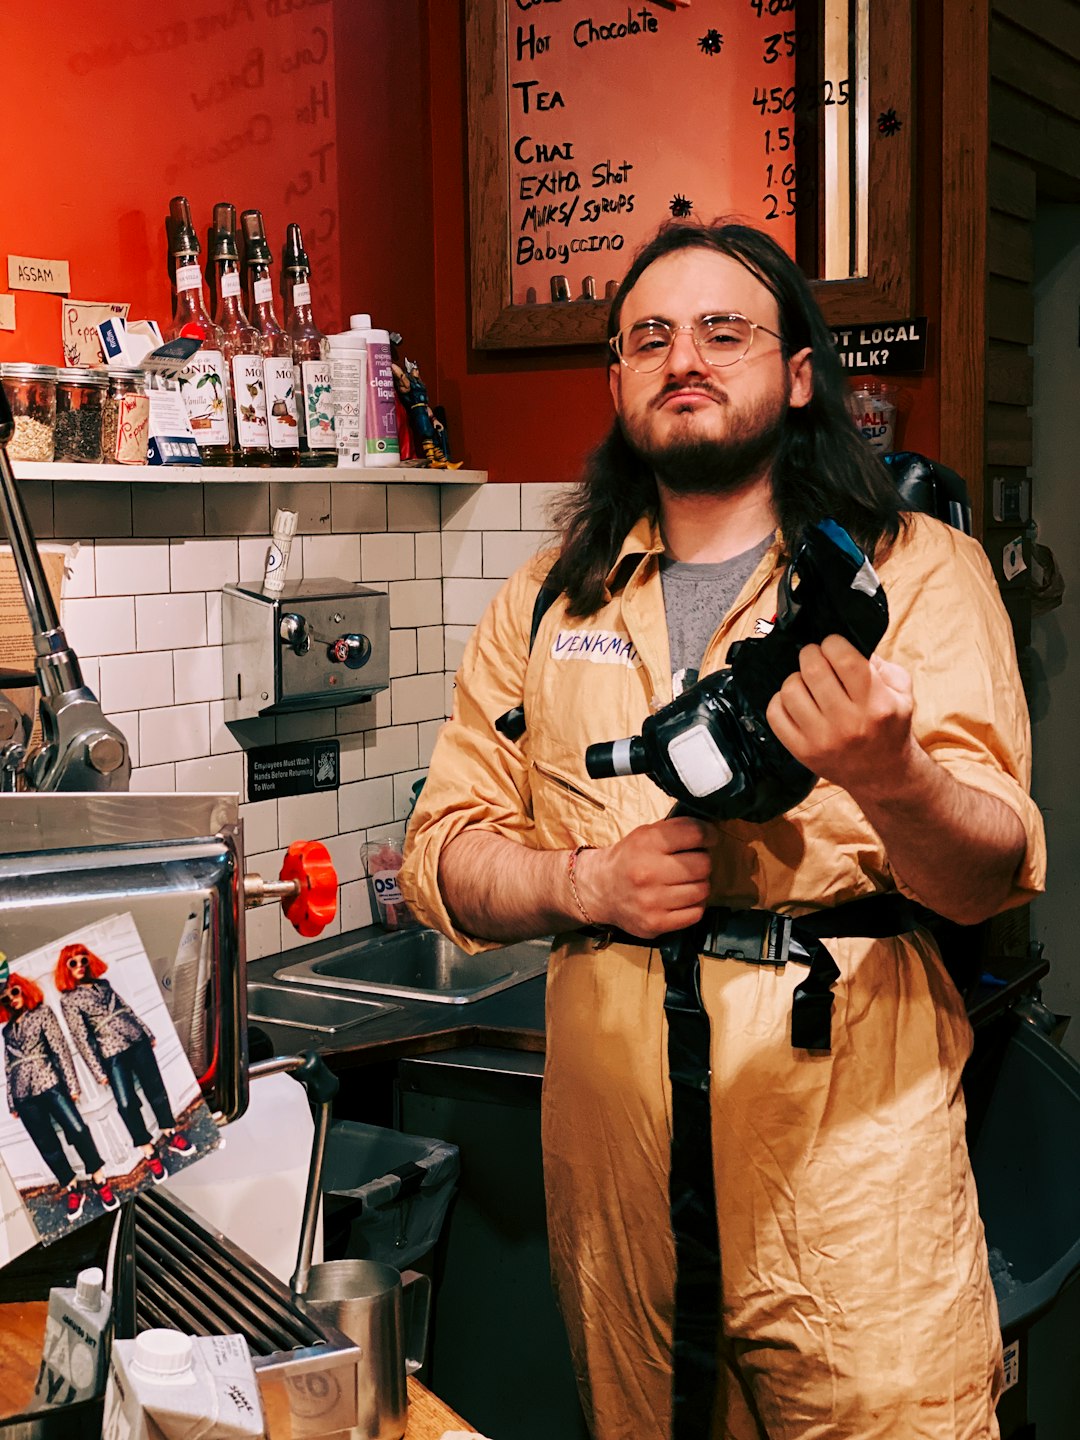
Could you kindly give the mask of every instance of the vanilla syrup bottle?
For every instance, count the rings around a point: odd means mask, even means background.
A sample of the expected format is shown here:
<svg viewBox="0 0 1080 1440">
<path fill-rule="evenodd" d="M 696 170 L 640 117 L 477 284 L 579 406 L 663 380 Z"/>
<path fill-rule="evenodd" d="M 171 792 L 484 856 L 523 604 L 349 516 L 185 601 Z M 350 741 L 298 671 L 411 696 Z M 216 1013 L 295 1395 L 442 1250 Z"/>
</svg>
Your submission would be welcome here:
<svg viewBox="0 0 1080 1440">
<path fill-rule="evenodd" d="M 262 214 L 257 210 L 245 210 L 241 217 L 247 285 L 248 314 L 262 337 L 264 384 L 271 466 L 295 466 L 298 452 L 298 424 L 296 394 L 294 386 L 292 341 L 279 324 L 275 315 L 270 269 L 272 257 L 265 235 Z"/>
<path fill-rule="evenodd" d="M 231 398 L 221 330 L 210 317 L 203 297 L 203 276 L 199 262 L 200 244 L 191 222 L 189 202 L 185 196 L 175 196 L 170 202 L 170 253 L 174 261 L 175 311 L 168 338 L 188 337 L 200 339 L 203 343 L 179 377 L 180 389 L 203 464 L 223 464 L 230 462 L 231 437 L 229 417 Z"/>
<path fill-rule="evenodd" d="M 212 255 L 217 274 L 217 309 L 215 318 L 223 337 L 223 349 L 232 396 L 231 421 L 233 463 L 243 465 L 267 465 L 270 459 L 263 364 L 264 346 L 259 330 L 248 321 L 241 300 L 241 281 L 235 231 L 236 223 L 235 205 L 221 201 L 214 208 Z"/>
<path fill-rule="evenodd" d="M 286 302 L 286 329 L 292 342 L 294 378 L 299 426 L 298 462 L 302 466 L 337 465 L 337 455 L 331 389 L 329 341 L 313 322 L 311 307 L 310 264 L 304 248 L 299 224 L 289 223 L 283 257 L 283 280 Z"/>
</svg>

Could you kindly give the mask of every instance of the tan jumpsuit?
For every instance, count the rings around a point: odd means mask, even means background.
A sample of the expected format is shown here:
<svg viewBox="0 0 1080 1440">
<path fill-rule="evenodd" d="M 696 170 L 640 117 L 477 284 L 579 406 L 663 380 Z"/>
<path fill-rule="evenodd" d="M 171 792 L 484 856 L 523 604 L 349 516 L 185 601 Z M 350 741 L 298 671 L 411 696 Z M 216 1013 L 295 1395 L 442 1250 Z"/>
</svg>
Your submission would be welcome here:
<svg viewBox="0 0 1080 1440">
<path fill-rule="evenodd" d="M 830 1055 L 793 1050 L 789 1035 L 792 989 L 804 973 L 703 958 L 701 984 L 712 1027 L 712 1124 L 723 1285 L 722 1396 L 714 1435 L 739 1440 L 989 1440 L 999 1434 L 993 1412 L 1000 1381 L 1000 1333 L 967 1149 L 961 1074 L 972 1040 L 963 1004 L 925 933 L 826 942 L 838 965 Z M 669 1431 L 674 1260 L 667 1195 L 670 1131 L 662 966 L 655 950 L 557 936 L 548 975 L 543 1133 L 552 1270 L 595 1440 L 666 1440 Z M 527 566 L 505 584 L 470 640 L 457 681 L 453 716 L 441 733 L 410 832 L 401 884 L 422 919 L 472 950 L 487 947 L 456 931 L 437 887 L 440 847 L 472 825 L 540 849 L 606 845 L 669 812 L 671 801 L 643 776 L 594 782 L 583 771 L 586 744 L 637 733 L 648 712 L 670 699 L 671 681 L 655 527 L 639 521 L 609 577 L 610 602 L 588 619 L 568 621 L 561 599 L 547 614 L 529 660 L 528 634 L 534 595 L 551 559 Z M 1021 817 L 1029 842 L 1009 903 L 1022 904 L 1044 884 L 1042 819 L 1029 796 L 1029 725 L 1008 623 L 985 555 L 975 541 L 919 514 L 878 569 L 888 597 L 891 624 L 878 652 L 913 675 L 916 734 L 926 750 L 962 782 L 999 797 Z M 712 896 L 715 903 L 801 912 L 899 888 L 878 837 L 847 793 L 822 781 L 799 807 L 769 824 L 724 823 L 714 859 Z M 729 645 L 774 616 L 781 560 L 774 544 L 712 640 L 702 671 L 721 667 Z M 524 697 L 528 731 L 518 746 L 498 736 L 491 722 Z"/>
</svg>

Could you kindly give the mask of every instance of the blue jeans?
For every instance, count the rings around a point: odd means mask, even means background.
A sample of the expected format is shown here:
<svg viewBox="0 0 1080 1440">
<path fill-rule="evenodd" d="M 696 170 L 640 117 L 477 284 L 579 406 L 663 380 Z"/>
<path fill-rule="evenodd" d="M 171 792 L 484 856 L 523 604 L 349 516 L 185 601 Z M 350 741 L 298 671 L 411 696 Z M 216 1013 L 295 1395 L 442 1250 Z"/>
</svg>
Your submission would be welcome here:
<svg viewBox="0 0 1080 1440">
<path fill-rule="evenodd" d="M 151 1144 L 151 1139 L 143 1118 L 137 1082 L 150 1105 L 159 1126 L 163 1129 L 175 1127 L 175 1122 L 150 1040 L 144 1036 L 119 1053 L 104 1060 L 104 1067 L 122 1119 L 135 1146 Z"/>
<path fill-rule="evenodd" d="M 104 1164 L 89 1130 L 66 1090 L 57 1087 L 35 1096 L 27 1097 L 16 1102 L 14 1108 L 46 1164 L 63 1188 L 76 1177 L 57 1134 L 58 1128 L 79 1155 L 88 1174 L 92 1175 L 102 1168 Z"/>
</svg>

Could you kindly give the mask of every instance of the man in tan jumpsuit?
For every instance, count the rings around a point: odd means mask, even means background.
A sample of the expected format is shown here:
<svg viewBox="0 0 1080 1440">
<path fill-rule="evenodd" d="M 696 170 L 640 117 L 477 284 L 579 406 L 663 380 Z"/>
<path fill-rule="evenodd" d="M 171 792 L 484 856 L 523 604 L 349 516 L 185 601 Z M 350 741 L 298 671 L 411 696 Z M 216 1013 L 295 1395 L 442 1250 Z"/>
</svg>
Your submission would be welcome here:
<svg viewBox="0 0 1080 1440">
<path fill-rule="evenodd" d="M 924 515 L 899 517 L 891 483 L 849 422 L 831 338 L 798 271 L 770 240 L 741 226 L 668 228 L 639 256 L 612 305 L 610 383 L 618 423 L 567 507 L 556 598 L 529 647 L 534 599 L 556 556 L 543 557 L 511 577 L 471 637 L 406 847 L 402 886 L 421 919 L 473 950 L 527 936 L 556 935 L 548 976 L 543 1130 L 551 1260 L 588 1417 L 597 1440 L 664 1440 L 670 1434 L 674 1257 L 668 1194 L 671 1123 L 662 965 L 656 948 L 582 933 L 588 922 L 648 939 L 697 923 L 709 904 L 804 914 L 895 891 L 965 925 L 1026 901 L 1044 882 L 1041 820 L 1028 794 L 1029 730 L 1008 624 L 983 552 L 974 541 Z M 962 1002 L 925 928 L 886 938 L 828 940 L 838 967 L 829 1054 L 791 1045 L 792 993 L 800 971 L 702 957 L 701 990 L 711 1027 L 711 1123 L 722 1275 L 721 1387 L 712 1434 L 739 1440 L 986 1440 L 995 1436 L 1001 1341 L 967 1150 L 960 1075 L 972 1041 Z M 671 802 L 645 777 L 590 781 L 582 758 L 589 743 L 639 733 L 644 718 L 673 697 L 665 574 L 743 565 L 742 588 L 712 623 L 699 670 L 721 668 L 732 641 L 762 633 L 777 611 L 777 584 L 801 528 L 830 513 L 870 552 L 889 601 L 890 628 L 870 661 L 836 635 L 808 648 L 767 711 L 776 737 L 821 779 L 803 803 L 768 824 L 667 817 Z M 527 730 L 517 742 L 495 731 L 494 720 L 523 701 Z"/>
</svg>

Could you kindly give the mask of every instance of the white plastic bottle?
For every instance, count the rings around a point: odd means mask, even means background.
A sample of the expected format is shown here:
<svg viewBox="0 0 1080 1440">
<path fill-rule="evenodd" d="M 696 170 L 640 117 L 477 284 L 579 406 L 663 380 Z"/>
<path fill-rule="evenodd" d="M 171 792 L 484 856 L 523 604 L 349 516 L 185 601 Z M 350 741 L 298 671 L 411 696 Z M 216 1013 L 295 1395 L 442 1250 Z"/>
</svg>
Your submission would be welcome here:
<svg viewBox="0 0 1080 1440">
<path fill-rule="evenodd" d="M 368 396 L 368 359 L 367 342 L 363 334 L 356 330 L 329 335 L 332 400 L 334 408 L 338 467 L 354 468 L 366 465 L 366 443 Z"/>
<path fill-rule="evenodd" d="M 369 314 L 350 315 L 350 331 L 362 337 L 366 343 L 368 362 L 367 384 L 366 463 L 367 467 L 392 466 L 399 464 L 400 450 L 397 431 L 394 379 L 391 364 L 389 332 L 384 329 L 373 328 Z"/>
</svg>

